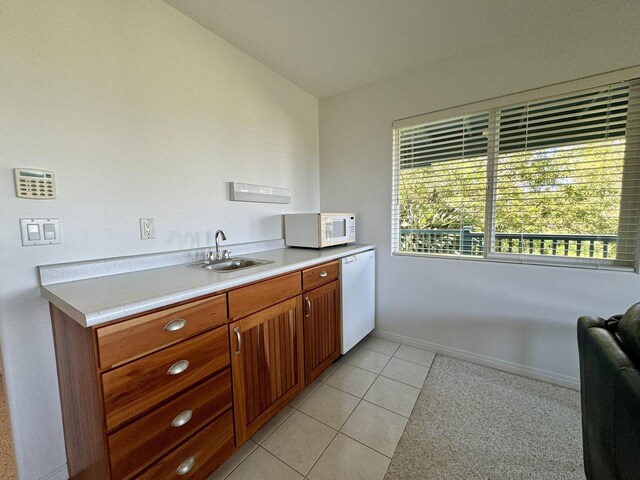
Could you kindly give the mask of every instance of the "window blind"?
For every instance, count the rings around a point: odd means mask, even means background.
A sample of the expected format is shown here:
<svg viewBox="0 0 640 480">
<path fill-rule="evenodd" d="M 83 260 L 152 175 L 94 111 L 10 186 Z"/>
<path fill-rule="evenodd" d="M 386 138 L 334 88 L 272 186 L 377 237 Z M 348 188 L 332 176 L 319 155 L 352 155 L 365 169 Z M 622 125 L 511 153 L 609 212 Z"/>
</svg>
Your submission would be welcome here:
<svg viewBox="0 0 640 480">
<path fill-rule="evenodd" d="M 485 215 L 485 188 L 487 163 L 489 116 L 488 111 L 398 130 L 396 136 L 398 158 L 396 176 L 396 182 L 398 230 L 397 234 L 398 248 L 404 252 L 446 254 L 457 254 L 469 248 L 460 242 L 461 231 L 467 226 L 481 232 Z"/>
<path fill-rule="evenodd" d="M 476 111 L 448 118 L 439 112 L 437 121 L 406 125 L 394 129 L 393 214 L 392 243 L 394 253 L 447 255 L 465 258 L 492 258 L 524 262 L 543 262 L 601 266 L 636 266 L 640 200 L 640 82 L 634 80 L 543 98 Z"/>
</svg>

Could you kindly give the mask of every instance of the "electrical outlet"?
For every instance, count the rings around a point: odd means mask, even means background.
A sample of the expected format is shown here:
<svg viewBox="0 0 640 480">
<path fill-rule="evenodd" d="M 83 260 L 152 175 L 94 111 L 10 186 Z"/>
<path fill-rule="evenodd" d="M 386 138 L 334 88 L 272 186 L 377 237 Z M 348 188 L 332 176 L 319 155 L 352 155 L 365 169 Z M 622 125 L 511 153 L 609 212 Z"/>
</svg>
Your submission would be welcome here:
<svg viewBox="0 0 640 480">
<path fill-rule="evenodd" d="M 155 233 L 154 218 L 140 218 L 140 229 L 141 239 L 155 239 Z"/>
</svg>

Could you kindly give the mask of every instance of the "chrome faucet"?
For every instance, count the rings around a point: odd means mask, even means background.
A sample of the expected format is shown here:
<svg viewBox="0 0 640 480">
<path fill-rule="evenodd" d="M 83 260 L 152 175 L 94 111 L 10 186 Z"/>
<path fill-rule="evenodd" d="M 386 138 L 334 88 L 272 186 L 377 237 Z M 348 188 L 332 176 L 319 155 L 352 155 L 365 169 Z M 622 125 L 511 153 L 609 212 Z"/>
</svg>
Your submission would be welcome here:
<svg viewBox="0 0 640 480">
<path fill-rule="evenodd" d="M 218 260 L 222 259 L 226 254 L 228 257 L 228 252 L 227 250 L 223 251 L 223 252 L 222 256 L 219 251 L 219 239 L 218 241 L 219 236 L 221 236 L 223 241 L 227 240 L 225 235 L 223 231 L 221 230 L 217 230 L 215 234 L 214 241 L 215 239 L 215 259 Z"/>
</svg>

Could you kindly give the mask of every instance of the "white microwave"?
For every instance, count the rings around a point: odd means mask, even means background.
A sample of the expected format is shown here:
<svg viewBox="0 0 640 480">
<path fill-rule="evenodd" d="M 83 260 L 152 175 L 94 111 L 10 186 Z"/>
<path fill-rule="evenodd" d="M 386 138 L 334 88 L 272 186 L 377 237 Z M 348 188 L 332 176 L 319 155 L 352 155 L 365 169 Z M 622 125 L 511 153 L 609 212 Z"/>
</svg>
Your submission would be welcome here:
<svg viewBox="0 0 640 480">
<path fill-rule="evenodd" d="M 315 248 L 321 248 L 355 242 L 355 213 L 304 213 L 302 214 L 285 214 L 285 244 L 289 246 Z"/>
</svg>

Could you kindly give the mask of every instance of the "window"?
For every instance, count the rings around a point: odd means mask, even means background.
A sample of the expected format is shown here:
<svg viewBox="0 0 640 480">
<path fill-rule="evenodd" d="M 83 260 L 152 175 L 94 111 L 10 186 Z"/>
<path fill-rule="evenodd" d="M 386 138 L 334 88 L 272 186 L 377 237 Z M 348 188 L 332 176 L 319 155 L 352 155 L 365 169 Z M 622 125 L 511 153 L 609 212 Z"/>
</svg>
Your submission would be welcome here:
<svg viewBox="0 0 640 480">
<path fill-rule="evenodd" d="M 532 263 L 555 263 L 604 267 L 636 267 L 640 198 L 640 81 L 635 80 L 515 103 L 497 100 L 394 122 L 393 217 L 392 242 L 394 254 L 439 255 Z"/>
</svg>

